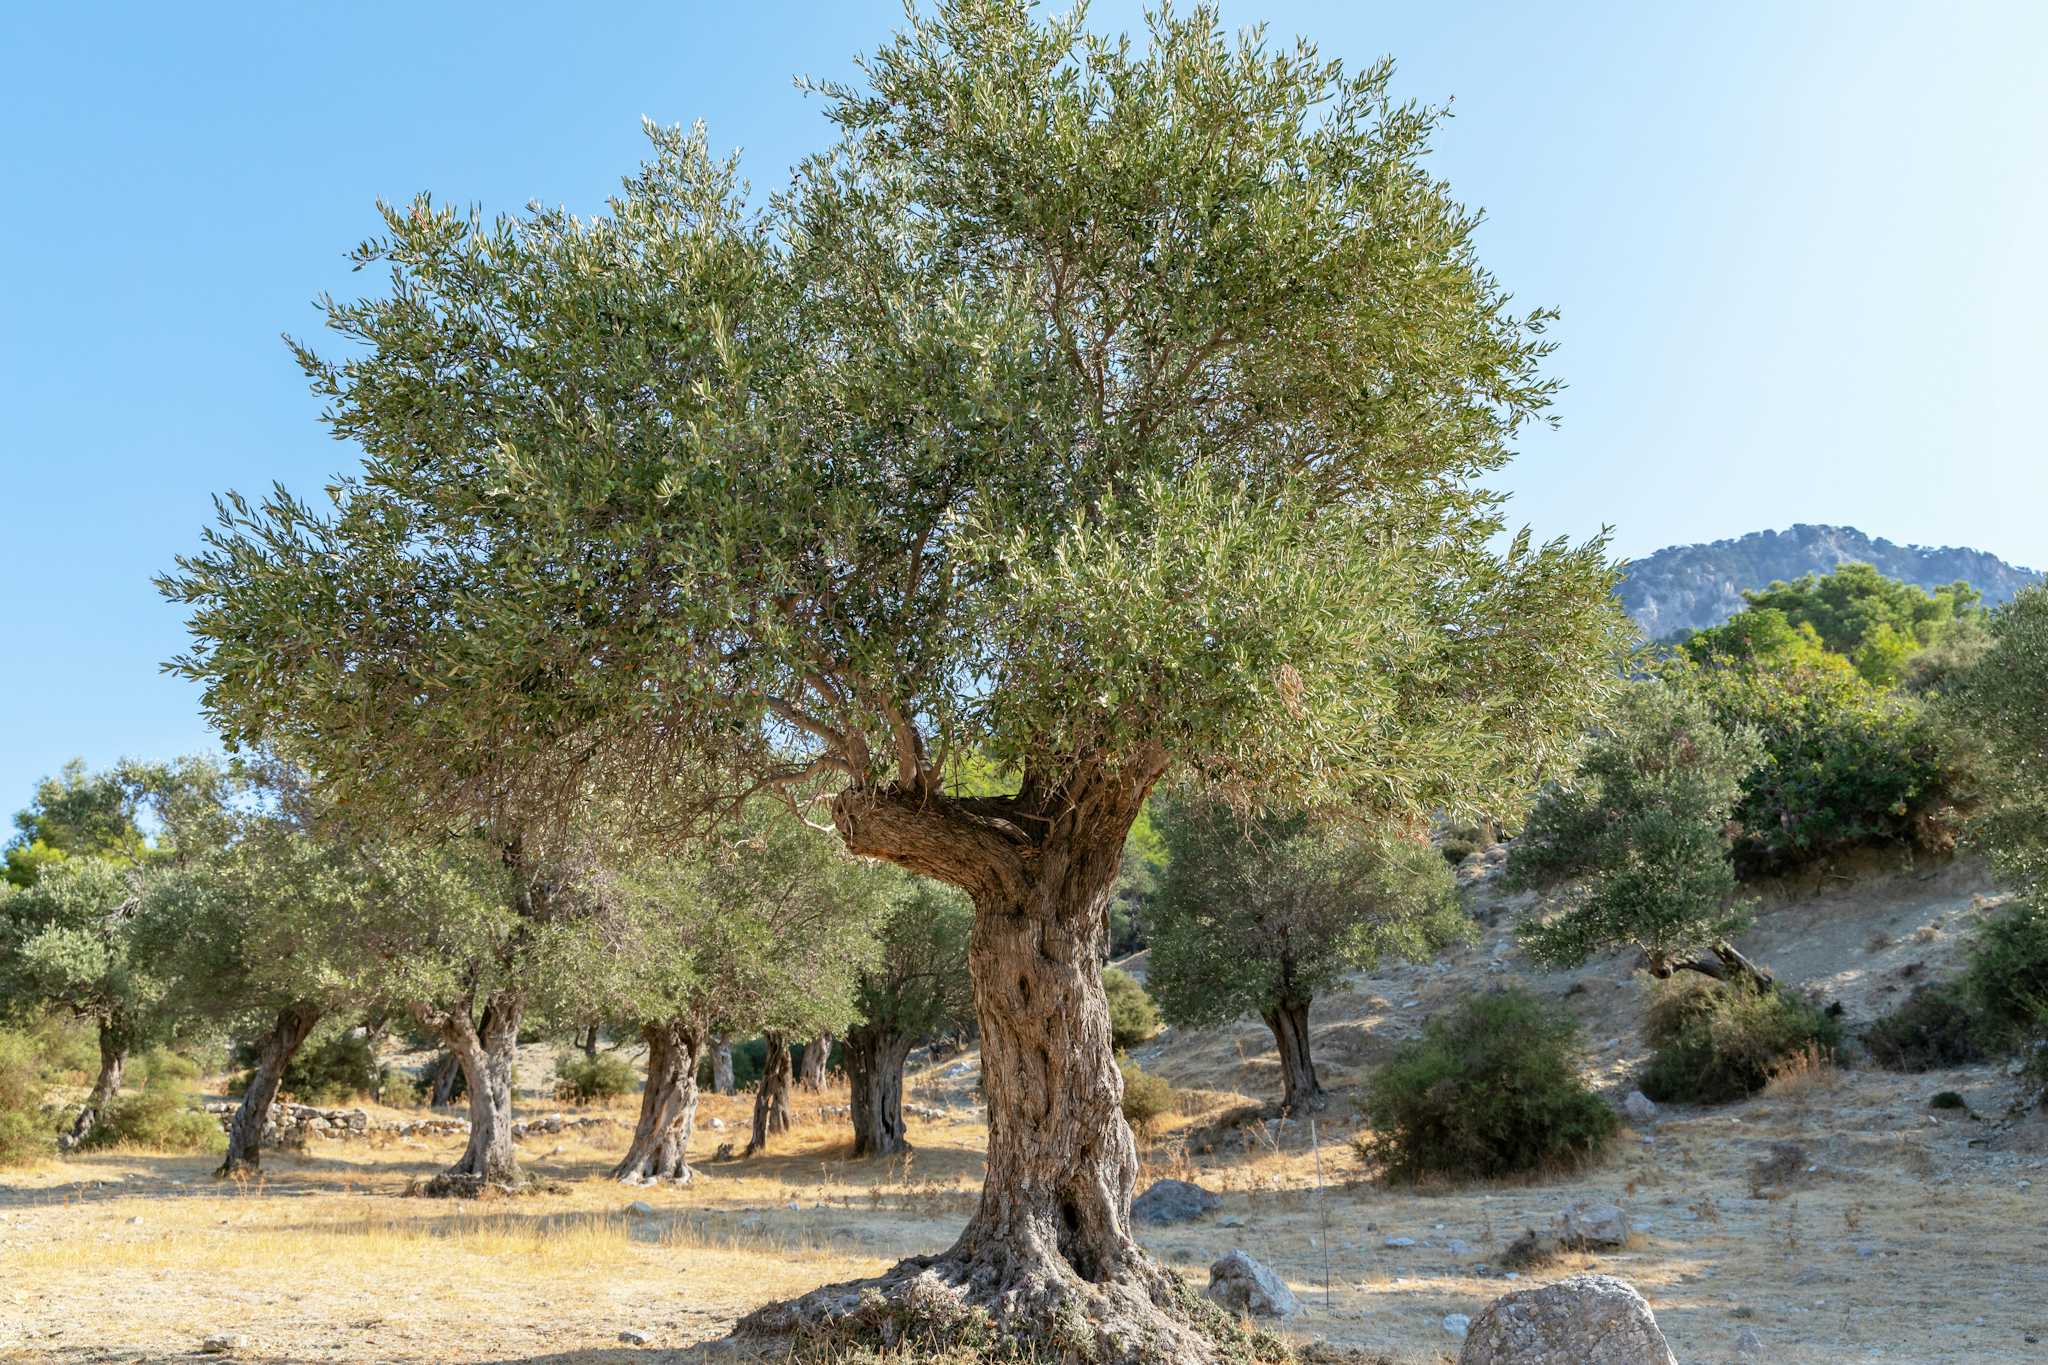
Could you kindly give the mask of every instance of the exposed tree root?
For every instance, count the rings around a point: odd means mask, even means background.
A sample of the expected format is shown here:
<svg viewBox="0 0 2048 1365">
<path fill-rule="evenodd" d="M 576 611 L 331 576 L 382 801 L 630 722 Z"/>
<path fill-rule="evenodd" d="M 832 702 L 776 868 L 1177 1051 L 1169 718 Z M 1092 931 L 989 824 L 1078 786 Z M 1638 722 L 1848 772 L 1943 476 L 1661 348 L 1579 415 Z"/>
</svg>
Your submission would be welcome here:
<svg viewBox="0 0 2048 1365">
<path fill-rule="evenodd" d="M 415 1182 L 405 1191 L 409 1196 L 431 1198 L 487 1199 L 546 1193 L 569 1193 L 569 1187 L 559 1182 L 546 1181 L 538 1177 L 521 1175 L 513 1179 L 490 1179 L 480 1175 L 447 1170 L 424 1182 Z"/>
<path fill-rule="evenodd" d="M 1286 1344 L 1237 1320 L 1192 1291 L 1178 1275 L 1148 1259 L 1111 1283 L 1088 1283 L 1063 1265 L 1001 1266 L 987 1259 L 972 1260 L 955 1253 L 906 1260 L 879 1278 L 828 1285 L 795 1300 L 760 1308 L 737 1324 L 735 1338 L 786 1338 L 792 1361 L 982 1361 L 1032 1365 L 1150 1365 L 1282 1365 L 1297 1359 Z"/>
</svg>

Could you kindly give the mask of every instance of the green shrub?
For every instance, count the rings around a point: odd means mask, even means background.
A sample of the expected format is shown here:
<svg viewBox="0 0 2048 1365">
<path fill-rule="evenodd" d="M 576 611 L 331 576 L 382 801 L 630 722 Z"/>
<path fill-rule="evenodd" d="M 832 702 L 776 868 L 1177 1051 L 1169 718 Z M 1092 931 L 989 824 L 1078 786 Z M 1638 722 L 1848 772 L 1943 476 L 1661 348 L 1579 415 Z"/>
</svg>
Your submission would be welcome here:
<svg viewBox="0 0 2048 1365">
<path fill-rule="evenodd" d="M 1837 1021 L 1809 1002 L 1785 991 L 1764 991 L 1695 975 L 1660 983 L 1646 1013 L 1645 1032 L 1655 1051 L 1641 1078 L 1641 1088 L 1650 1099 L 1713 1104 L 1742 1098 L 1763 1088 L 1780 1062 L 1803 1051 L 1831 1052 L 1840 1044 L 1841 1030 Z"/>
<path fill-rule="evenodd" d="M 1480 846 L 1473 841 L 1454 837 L 1445 837 L 1439 845 L 1439 849 L 1446 862 L 1454 868 L 1460 865 L 1473 854 L 1480 851 Z"/>
<path fill-rule="evenodd" d="M 1176 1099 L 1172 1086 L 1162 1077 L 1147 1072 L 1126 1059 L 1119 1062 L 1124 1082 L 1122 1109 L 1126 1121 L 1136 1133 L 1149 1133 L 1159 1118 L 1175 1109 Z"/>
<path fill-rule="evenodd" d="M 45 1077 L 49 1081 L 82 1086 L 91 1084 L 100 1066 L 100 1060 L 96 1027 L 90 1022 L 65 1013 L 51 1012 L 27 1030 Z"/>
<path fill-rule="evenodd" d="M 1962 981 L 1962 994 L 1979 1015 L 1987 1040 L 2001 1046 L 2019 1045 L 2048 1030 L 2048 908 L 2032 900 L 2016 903 L 1982 927 L 1973 946 Z"/>
<path fill-rule="evenodd" d="M 633 1067 L 614 1054 L 601 1054 L 592 1058 L 577 1057 L 557 1065 L 556 1097 L 559 1101 L 573 1104 L 610 1103 L 618 1097 L 634 1092 L 639 1086 Z"/>
<path fill-rule="evenodd" d="M 1929 1099 L 1929 1108 L 1947 1110 L 1967 1110 L 1968 1106 L 1964 1097 L 1958 1092 L 1945 1090 L 1937 1093 Z"/>
<path fill-rule="evenodd" d="M 1874 1063 L 1889 1070 L 1919 1072 L 1982 1061 L 1984 1055 L 1976 1040 L 1980 1025 L 1975 1015 L 1952 990 L 1925 987 L 1915 990 L 1899 1008 L 1868 1026 L 1862 1040 Z"/>
<path fill-rule="evenodd" d="M 1586 1087 L 1579 1075 L 1579 1028 L 1568 1014 L 1524 991 L 1509 989 L 1469 999 L 1450 1014 L 1429 1020 L 1421 1038 L 1402 1044 L 1372 1079 L 1364 1105 L 1373 1130 L 1357 1141 L 1362 1156 L 1382 1164 L 1390 1179 L 1411 1181 L 1426 1178 L 1485 1179 L 1542 1169 L 1576 1167 L 1600 1155 L 1620 1126 L 1617 1114 Z"/>
<path fill-rule="evenodd" d="M 132 1070 L 131 1079 L 137 1080 L 143 1089 L 159 1089 L 177 1092 L 191 1088 L 200 1079 L 200 1067 L 193 1059 L 164 1047 L 159 1046 L 150 1049 L 141 1056 Z"/>
<path fill-rule="evenodd" d="M 53 1149 L 53 1127 L 40 1110 L 44 1094 L 43 1069 L 39 1062 L 34 1037 L 16 1030 L 0 1030 L 0 1167 L 25 1164 L 50 1154 Z"/>
<path fill-rule="evenodd" d="M 1108 966 L 1102 972 L 1102 982 L 1108 1001 L 1114 1048 L 1126 1050 L 1156 1036 L 1162 1026 L 1158 1010 L 1143 986 L 1125 970 Z"/>
<path fill-rule="evenodd" d="M 222 1150 L 226 1138 L 217 1118 L 191 1106 L 183 1095 L 168 1086 L 159 1086 L 122 1098 L 109 1105 L 83 1145 L 87 1148 L 126 1146 L 173 1153 L 195 1153 Z"/>
</svg>

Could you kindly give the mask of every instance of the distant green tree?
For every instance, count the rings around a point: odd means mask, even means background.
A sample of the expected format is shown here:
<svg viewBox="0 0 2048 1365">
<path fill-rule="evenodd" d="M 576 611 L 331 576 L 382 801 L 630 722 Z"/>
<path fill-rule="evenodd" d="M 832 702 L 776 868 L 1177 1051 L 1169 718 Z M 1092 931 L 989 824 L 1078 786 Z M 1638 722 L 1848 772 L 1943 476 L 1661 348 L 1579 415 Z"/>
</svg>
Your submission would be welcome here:
<svg viewBox="0 0 2048 1365">
<path fill-rule="evenodd" d="M 1992 616 L 1990 649 L 1955 691 L 1952 709 L 1974 733 L 1982 752 L 1984 808 L 1974 830 L 1976 839 L 1991 852 L 2000 874 L 2034 903 L 2038 913 L 2048 914 L 2048 586 L 2025 590 Z"/>
<path fill-rule="evenodd" d="M 1572 777 L 1542 792 L 1510 854 L 1505 885 L 1516 890 L 1564 887 L 1559 904 L 1522 924 L 1521 939 L 1535 957 L 1553 965 L 1574 966 L 1596 953 L 1631 944 L 1641 949 L 1659 978 L 1679 968 L 1768 982 L 1729 941 L 1749 919 L 1730 860 L 1732 817 L 1745 777 L 1763 760 L 1763 747 L 1753 730 L 1723 728 L 1705 701 L 1678 684 L 1650 678 L 1627 686 Z M 1691 957 L 1701 949 L 1712 953 L 1711 960 Z"/>
<path fill-rule="evenodd" d="M 1424 958 L 1472 932 L 1457 899 L 1454 877 L 1439 852 L 1425 842 L 1320 826 L 1297 814 L 1246 821 L 1223 805 L 1183 797 L 1162 804 L 1158 822 L 1170 856 L 1155 902 L 1148 983 L 1168 1021 L 1197 1028 L 1256 1013 L 1274 1033 L 1283 1089 L 1282 1104 L 1292 1113 L 1321 1108 L 1325 1101 L 1310 1050 L 1310 1005 L 1348 971 L 1372 969 L 1389 958 Z"/>
<path fill-rule="evenodd" d="M 1109 1012 L 1112 1044 L 1117 1051 L 1123 1052 L 1151 1039 L 1160 1031 L 1161 1021 L 1157 1008 L 1148 991 L 1129 971 L 1111 965 L 1103 970 L 1103 984 Z"/>
<path fill-rule="evenodd" d="M 844 1033 L 843 1042 L 850 1092 L 855 1156 L 889 1156 L 907 1149 L 902 1104 L 904 1067 L 911 1049 L 973 1020 L 973 997 L 967 954 L 973 919 L 972 903 L 954 888 L 906 874 L 896 874 L 891 906 L 880 932 L 880 951 L 873 965 L 861 973 L 855 1003 L 861 1019 Z"/>
<path fill-rule="evenodd" d="M 1825 649 L 1848 660 L 1865 680 L 1880 688 L 1897 685 L 1909 658 L 1967 622 L 1982 619 L 1981 593 L 1962 580 L 1931 591 L 1887 577 L 1868 563 L 1846 563 L 1827 575 L 1809 574 L 1791 583 L 1773 582 L 1768 588 L 1743 593 L 1749 608 L 1725 625 L 1698 633 L 1685 647 L 1698 660 L 1715 655 L 1764 658 L 1777 642 L 1771 626 L 1741 620 L 1753 614 L 1774 613 L 1794 632 L 1808 632 Z"/>
</svg>

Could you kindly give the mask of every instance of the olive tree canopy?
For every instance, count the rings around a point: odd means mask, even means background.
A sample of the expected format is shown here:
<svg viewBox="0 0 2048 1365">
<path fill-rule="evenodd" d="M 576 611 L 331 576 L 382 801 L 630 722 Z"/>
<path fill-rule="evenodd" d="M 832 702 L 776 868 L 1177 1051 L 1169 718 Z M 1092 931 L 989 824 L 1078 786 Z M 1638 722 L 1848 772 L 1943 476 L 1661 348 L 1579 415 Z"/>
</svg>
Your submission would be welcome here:
<svg viewBox="0 0 2048 1365">
<path fill-rule="evenodd" d="M 1145 41 L 1107 39 L 1015 0 L 943 0 L 864 60 L 858 84 L 816 86 L 838 136 L 759 209 L 702 134 L 652 128 L 652 157 L 595 218 L 543 207 L 492 221 L 419 200 L 390 208 L 357 260 L 388 275 L 382 292 L 326 308 L 340 352 L 297 349 L 333 429 L 364 461 L 323 499 L 227 497 L 209 543 L 164 582 L 192 611 L 193 649 L 178 661 L 231 741 L 276 743 L 343 793 L 415 819 L 562 820 L 594 786 L 621 795 L 651 831 L 685 831 L 751 793 L 828 781 L 830 821 L 848 848 L 956 885 L 976 902 L 974 971 L 992 1125 L 987 1194 L 957 1246 L 929 1268 L 907 1263 L 888 1284 L 932 1276 L 975 1310 L 1003 1303 L 1014 1321 L 1095 1320 L 1112 1359 L 1145 1334 L 1182 1360 L 1208 1359 L 1171 1281 L 1129 1233 L 1134 1161 L 1097 973 L 1102 914 L 1126 831 L 1151 785 L 1172 769 L 1241 805 L 1341 806 L 1367 815 L 1489 808 L 1529 785 L 1577 731 L 1617 633 L 1604 547 L 1504 537 L 1500 498 L 1479 485 L 1550 398 L 1543 311 L 1519 311 L 1474 256 L 1474 216 L 1422 164 L 1437 112 L 1393 101 L 1386 63 L 1351 72 L 1305 45 L 1223 36 L 1210 9 L 1153 18 Z M 947 775 L 972 754 L 1014 776 L 1003 795 L 959 796 Z M 825 1294 L 755 1323 L 788 1326 L 854 1300 Z"/>
</svg>

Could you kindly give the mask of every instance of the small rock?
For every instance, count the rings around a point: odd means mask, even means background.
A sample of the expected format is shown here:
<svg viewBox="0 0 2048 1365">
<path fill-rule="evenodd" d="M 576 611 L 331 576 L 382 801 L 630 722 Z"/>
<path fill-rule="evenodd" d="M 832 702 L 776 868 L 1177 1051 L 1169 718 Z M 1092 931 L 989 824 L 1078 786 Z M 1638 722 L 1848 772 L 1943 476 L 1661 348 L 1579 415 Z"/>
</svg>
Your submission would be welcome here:
<svg viewBox="0 0 2048 1365">
<path fill-rule="evenodd" d="M 1447 1250 L 1454 1256 L 1464 1257 L 1472 1252 L 1472 1247 L 1461 1239 L 1451 1239 L 1447 1245 Z"/>
<path fill-rule="evenodd" d="M 142 1224 L 144 1220 L 141 1216 L 131 1216 L 127 1221 L 130 1226 L 138 1226 Z"/>
<path fill-rule="evenodd" d="M 1754 1329 L 1745 1327 L 1738 1335 L 1735 1346 L 1738 1355 L 1751 1358 L 1759 1356 L 1763 1349 L 1762 1341 Z"/>
<path fill-rule="evenodd" d="M 1582 1248 L 1602 1247 L 1607 1248 L 1624 1247 L 1628 1239 L 1627 1225 L 1621 1210 L 1616 1205 L 1582 1200 L 1569 1205 L 1553 1219 L 1552 1231 L 1561 1244 Z"/>
<path fill-rule="evenodd" d="M 1391 1248 L 1404 1248 L 1416 1245 L 1416 1239 L 1404 1236 L 1391 1236 L 1384 1239 L 1384 1246 Z"/>
<path fill-rule="evenodd" d="M 630 1329 L 619 1332 L 618 1339 L 621 1343 L 631 1345 L 648 1345 L 652 1338 L 646 1333 Z"/>
<path fill-rule="evenodd" d="M 1141 1222 L 1164 1225 L 1186 1222 L 1200 1217 L 1221 1204 L 1219 1196 L 1194 1183 L 1173 1179 L 1161 1179 L 1152 1185 L 1132 1203 L 1133 1219 Z"/>
<path fill-rule="evenodd" d="M 652 1216 L 655 1212 L 652 1206 L 644 1201 L 636 1200 L 627 1205 L 625 1211 L 628 1216 L 637 1217 L 645 1217 Z"/>
<path fill-rule="evenodd" d="M 1623 1101 L 1623 1110 L 1631 1122 L 1642 1124 L 1654 1123 L 1658 1113 L 1657 1105 L 1639 1090 L 1632 1090 Z"/>
<path fill-rule="evenodd" d="M 1298 1302 L 1288 1286 L 1270 1269 L 1241 1250 L 1233 1250 L 1212 1265 L 1210 1282 L 1205 1295 L 1229 1311 L 1267 1317 L 1288 1317 L 1300 1312 Z"/>
<path fill-rule="evenodd" d="M 244 1349 L 247 1344 L 246 1336 L 239 1334 L 220 1333 L 207 1336 L 202 1342 L 200 1349 L 202 1353 L 217 1355 L 233 1355 Z"/>
<path fill-rule="evenodd" d="M 1552 1284 L 1513 1293 L 1493 1302 L 1473 1323 L 1459 1357 L 1459 1365 L 1677 1365 L 1646 1301 L 1627 1283 L 1609 1276 L 1580 1274 Z"/>
<path fill-rule="evenodd" d="M 1440 1322 L 1443 1330 L 1454 1337 L 1463 1338 L 1469 1334 L 1471 1323 L 1469 1315 L 1458 1313 L 1445 1315 Z"/>
</svg>

